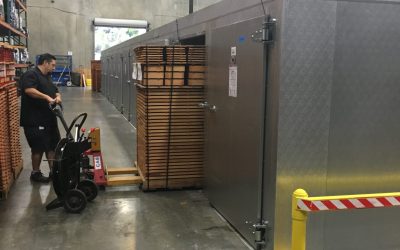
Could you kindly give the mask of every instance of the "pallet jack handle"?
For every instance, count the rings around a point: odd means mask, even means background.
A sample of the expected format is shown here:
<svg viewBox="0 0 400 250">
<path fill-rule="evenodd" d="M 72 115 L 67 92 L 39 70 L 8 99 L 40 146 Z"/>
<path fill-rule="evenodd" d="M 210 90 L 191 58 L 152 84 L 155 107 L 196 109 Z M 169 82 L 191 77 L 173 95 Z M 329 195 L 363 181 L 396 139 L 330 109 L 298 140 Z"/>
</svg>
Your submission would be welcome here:
<svg viewBox="0 0 400 250">
<path fill-rule="evenodd" d="M 78 132 L 79 133 L 87 117 L 87 113 L 82 113 L 76 117 L 75 118 L 71 123 L 69 127 L 68 126 L 64 118 L 63 113 L 63 108 L 62 104 L 59 104 L 55 103 L 49 105 L 50 110 L 59 118 L 66 132 L 66 137 L 73 140 L 74 138 L 71 133 L 72 130 L 75 125 L 77 125 Z M 77 121 L 81 118 L 82 118 L 79 124 Z M 77 137 L 78 138 L 81 136 L 78 134 Z"/>
</svg>

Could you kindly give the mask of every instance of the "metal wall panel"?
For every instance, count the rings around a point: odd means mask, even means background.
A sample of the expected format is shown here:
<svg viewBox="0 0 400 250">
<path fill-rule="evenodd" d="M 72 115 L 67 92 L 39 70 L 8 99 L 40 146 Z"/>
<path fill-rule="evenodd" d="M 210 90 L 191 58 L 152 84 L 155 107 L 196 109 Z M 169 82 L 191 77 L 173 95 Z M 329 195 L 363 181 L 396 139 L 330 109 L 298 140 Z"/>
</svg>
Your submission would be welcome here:
<svg viewBox="0 0 400 250">
<path fill-rule="evenodd" d="M 108 59 L 108 99 L 112 104 L 112 89 L 113 73 L 113 64 L 111 55 Z"/>
<path fill-rule="evenodd" d="M 118 90 L 118 79 L 117 81 L 118 73 L 118 61 L 119 57 L 118 54 L 117 54 L 112 57 L 113 63 L 113 77 L 111 89 L 112 93 L 112 102 L 115 107 L 117 106 Z"/>
<path fill-rule="evenodd" d="M 399 43 L 400 35 L 398 15 L 400 11 L 399 4 L 392 1 L 370 1 L 366 2 L 352 1 L 288 1 L 285 4 L 282 40 L 282 61 L 279 118 L 277 176 L 277 209 L 275 228 L 275 249 L 290 249 L 290 226 L 290 195 L 293 190 L 299 187 L 305 188 L 311 195 L 329 195 L 397 191 L 400 178 L 398 167 L 400 159 L 396 150 L 399 146 L 399 86 L 400 74 L 395 66 L 400 64 Z M 307 249 L 344 249 L 399 249 L 400 242 L 395 230 L 400 218 L 394 209 L 312 214 L 308 226 Z"/>
<path fill-rule="evenodd" d="M 109 79 L 109 100 L 113 105 L 113 98 L 114 76 L 114 61 L 112 56 L 110 56 L 110 62 Z"/>
<path fill-rule="evenodd" d="M 284 250 L 290 250 L 291 232 L 291 193 L 298 188 L 304 188 L 313 195 L 325 195 L 328 160 L 328 148 L 332 75 L 334 59 L 334 47 L 337 3 L 333 1 L 305 0 L 286 0 L 284 6 L 284 16 L 281 39 L 282 45 L 282 53 L 280 75 L 279 114 L 277 157 L 276 209 L 275 234 L 275 249 Z M 308 226 L 309 233 L 314 236 L 307 241 L 308 249 L 323 249 L 323 241 L 324 221 L 322 217 L 318 220 L 311 220 Z"/>
<path fill-rule="evenodd" d="M 118 90 L 116 75 L 117 77 L 117 67 L 118 69 L 117 60 L 118 54 L 117 54 L 112 57 L 112 69 L 113 67 L 112 75 L 113 73 L 112 77 L 111 92 L 112 93 L 111 96 L 112 96 L 111 103 L 115 106 L 116 106 L 117 98 L 117 88 Z"/>
<path fill-rule="evenodd" d="M 105 74 L 106 82 L 106 96 L 109 101 L 110 99 L 110 78 L 111 70 L 110 59 L 108 56 L 106 59 L 106 70 Z"/>
<path fill-rule="evenodd" d="M 399 191 L 400 175 L 400 156 L 399 152 L 400 144 L 400 42 L 400 4 L 394 2 L 380 3 L 338 2 L 338 10 L 334 78 L 332 90 L 332 105 L 329 150 L 329 162 L 327 186 L 327 194 L 391 192 Z M 398 226 L 400 222 L 399 209 L 378 209 L 347 213 L 329 214 L 326 220 L 326 236 L 325 249 L 330 250 L 339 249 L 348 250 L 353 249 L 379 250 L 400 249 L 400 239 L 398 235 Z"/>
<path fill-rule="evenodd" d="M 114 98 L 115 87 L 115 83 L 114 85 L 115 80 L 114 75 L 115 77 L 115 67 L 114 58 L 112 55 L 110 58 L 110 66 L 109 83 L 109 101 L 113 104 L 114 104 L 115 96 Z"/>
<path fill-rule="evenodd" d="M 206 191 L 213 206 L 234 225 L 237 230 L 250 242 L 254 243 L 253 224 L 257 219 L 259 186 L 258 177 L 261 160 L 260 148 L 262 143 L 261 128 L 262 101 L 263 95 L 262 87 L 263 83 L 263 75 L 258 73 L 263 71 L 262 57 L 263 53 L 263 44 L 252 41 L 251 34 L 262 27 L 263 18 L 258 18 L 216 29 L 211 32 L 211 42 L 209 48 L 209 60 L 207 94 L 207 102 L 217 108 L 216 112 L 208 111 L 206 117 L 207 130 L 206 153 L 206 176 L 208 176 Z M 237 97 L 229 97 L 229 67 L 231 60 L 231 47 L 236 47 L 237 79 Z"/>
<path fill-rule="evenodd" d="M 113 103 L 115 107 L 119 110 L 119 106 L 121 90 L 120 79 L 121 69 L 120 64 L 121 66 L 121 60 L 120 55 L 118 52 L 114 57 L 114 80 L 114 87 L 113 85 L 114 96 Z"/>
<path fill-rule="evenodd" d="M 128 53 L 124 53 L 123 57 L 123 61 L 122 70 L 123 71 L 122 76 L 122 110 L 121 110 L 126 119 L 130 120 L 129 119 L 129 111 L 130 91 L 130 85 L 128 81 L 129 79 L 129 72 L 128 74 L 129 68 L 129 57 Z"/>
<path fill-rule="evenodd" d="M 102 67 L 102 78 L 101 82 L 105 84 L 101 84 L 101 94 L 102 92 L 104 96 L 107 97 L 108 79 L 108 64 L 106 59 L 102 59 L 101 61 Z"/>
<path fill-rule="evenodd" d="M 117 76 L 116 74 L 117 80 L 116 79 L 117 87 L 117 92 L 116 96 L 117 100 L 115 105 L 118 111 L 122 112 L 123 98 L 123 58 L 122 54 L 118 54 L 117 63 Z"/>
<path fill-rule="evenodd" d="M 108 78 L 109 72 L 109 65 L 108 60 L 107 58 L 103 58 L 101 59 L 104 70 L 102 72 L 102 93 L 108 100 L 108 86 L 109 76 Z"/>
</svg>

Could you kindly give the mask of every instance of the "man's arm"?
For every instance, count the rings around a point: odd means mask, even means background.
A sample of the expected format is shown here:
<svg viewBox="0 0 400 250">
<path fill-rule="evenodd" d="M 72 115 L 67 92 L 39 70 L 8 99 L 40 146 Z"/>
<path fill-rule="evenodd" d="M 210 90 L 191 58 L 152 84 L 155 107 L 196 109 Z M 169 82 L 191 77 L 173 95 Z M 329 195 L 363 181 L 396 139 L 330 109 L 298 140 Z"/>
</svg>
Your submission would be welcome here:
<svg viewBox="0 0 400 250">
<path fill-rule="evenodd" d="M 42 93 L 36 89 L 34 88 L 27 88 L 24 90 L 27 95 L 33 98 L 40 99 L 44 100 L 51 104 L 55 102 L 56 100 L 47 95 Z"/>
</svg>

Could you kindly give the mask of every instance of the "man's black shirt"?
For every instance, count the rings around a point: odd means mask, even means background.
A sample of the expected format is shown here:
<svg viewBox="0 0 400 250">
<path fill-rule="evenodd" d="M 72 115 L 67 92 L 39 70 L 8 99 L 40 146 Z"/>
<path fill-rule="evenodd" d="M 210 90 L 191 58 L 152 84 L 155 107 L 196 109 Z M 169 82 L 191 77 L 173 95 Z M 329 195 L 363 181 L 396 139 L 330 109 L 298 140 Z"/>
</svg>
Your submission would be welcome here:
<svg viewBox="0 0 400 250">
<path fill-rule="evenodd" d="M 22 75 L 20 80 L 21 96 L 21 114 L 20 125 L 24 127 L 36 127 L 41 126 L 48 127 L 57 125 L 57 121 L 55 116 L 49 108 L 49 103 L 45 100 L 30 97 L 25 93 L 25 89 L 30 88 L 35 88 L 40 92 L 49 96 L 55 98 L 58 91 L 57 87 L 53 83 L 50 75 L 43 75 L 39 68 L 35 66 L 35 68 L 29 70 Z"/>
</svg>

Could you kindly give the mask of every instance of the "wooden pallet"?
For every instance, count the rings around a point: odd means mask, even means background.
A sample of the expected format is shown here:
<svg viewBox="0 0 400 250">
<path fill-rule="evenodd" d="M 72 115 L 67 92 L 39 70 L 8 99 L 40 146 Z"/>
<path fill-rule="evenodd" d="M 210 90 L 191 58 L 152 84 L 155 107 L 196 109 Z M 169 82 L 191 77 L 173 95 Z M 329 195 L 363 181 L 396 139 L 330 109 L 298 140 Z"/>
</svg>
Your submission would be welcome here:
<svg viewBox="0 0 400 250">
<path fill-rule="evenodd" d="M 137 85 L 137 148 L 138 168 L 144 179 L 142 188 L 145 190 L 195 188 L 200 188 L 203 180 L 204 150 L 204 110 L 200 108 L 197 104 L 204 101 L 204 88 L 195 86 L 174 86 L 171 93 L 171 88 L 167 86 L 158 87 Z"/>
<path fill-rule="evenodd" d="M 170 190 L 185 189 L 197 189 L 202 187 L 203 183 L 203 177 L 181 176 L 183 178 L 168 178 L 168 184 L 165 177 L 158 178 L 156 177 L 151 177 L 145 178 L 141 170 L 143 167 L 138 166 L 137 162 L 135 162 L 135 167 L 136 165 L 141 177 L 142 175 L 143 182 L 140 188 L 144 191 L 166 190 L 166 189 Z"/>
<path fill-rule="evenodd" d="M 143 183 L 143 179 L 139 174 L 139 170 L 135 167 L 107 167 L 106 171 L 107 177 L 107 186 L 111 186 L 132 185 L 141 184 Z"/>
</svg>

